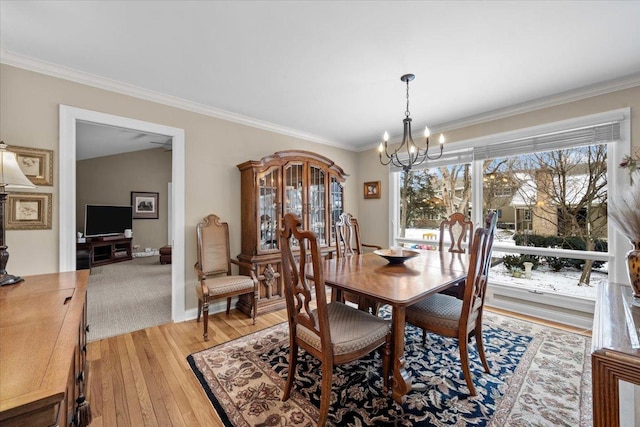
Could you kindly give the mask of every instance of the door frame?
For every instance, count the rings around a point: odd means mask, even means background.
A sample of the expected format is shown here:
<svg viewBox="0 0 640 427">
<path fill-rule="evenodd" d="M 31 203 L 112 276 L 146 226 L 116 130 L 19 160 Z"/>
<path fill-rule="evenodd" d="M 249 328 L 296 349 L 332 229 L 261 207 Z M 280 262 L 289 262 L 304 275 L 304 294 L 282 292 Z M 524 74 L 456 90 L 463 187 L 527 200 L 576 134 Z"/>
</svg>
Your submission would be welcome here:
<svg viewBox="0 0 640 427">
<path fill-rule="evenodd" d="M 172 138 L 172 184 L 173 190 L 171 210 L 173 236 L 169 236 L 169 241 L 173 243 L 172 256 L 172 271 L 171 316 L 173 323 L 185 320 L 185 270 L 184 266 L 185 224 L 185 201 L 184 197 L 185 181 L 185 134 L 184 129 L 78 108 L 60 104 L 59 109 L 59 172 L 60 177 L 59 192 L 59 272 L 75 271 L 76 253 L 76 123 L 81 121 L 107 125 L 169 136 Z"/>
</svg>

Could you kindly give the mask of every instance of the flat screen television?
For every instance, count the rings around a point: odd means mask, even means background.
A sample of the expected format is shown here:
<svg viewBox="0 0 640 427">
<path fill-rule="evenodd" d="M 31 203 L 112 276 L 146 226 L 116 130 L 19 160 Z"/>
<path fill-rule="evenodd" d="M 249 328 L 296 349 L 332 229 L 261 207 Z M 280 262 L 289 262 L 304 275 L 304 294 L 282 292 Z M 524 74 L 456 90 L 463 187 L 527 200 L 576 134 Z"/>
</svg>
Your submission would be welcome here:
<svg viewBox="0 0 640 427">
<path fill-rule="evenodd" d="M 121 234 L 127 229 L 132 229 L 132 206 L 87 205 L 85 206 L 85 236 L 89 237 L 96 236 L 103 236 Z"/>
</svg>

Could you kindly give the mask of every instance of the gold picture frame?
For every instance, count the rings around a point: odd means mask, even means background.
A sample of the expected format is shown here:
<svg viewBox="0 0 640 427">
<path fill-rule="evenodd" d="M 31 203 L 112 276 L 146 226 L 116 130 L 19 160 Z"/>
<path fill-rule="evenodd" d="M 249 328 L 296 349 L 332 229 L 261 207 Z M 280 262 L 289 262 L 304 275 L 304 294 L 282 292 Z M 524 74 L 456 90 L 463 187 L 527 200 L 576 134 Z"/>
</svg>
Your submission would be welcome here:
<svg viewBox="0 0 640 427">
<path fill-rule="evenodd" d="M 7 199 L 6 222 L 5 226 L 7 230 L 27 230 L 52 229 L 52 193 L 8 193 Z"/>
<path fill-rule="evenodd" d="M 379 199 L 381 196 L 381 181 L 375 181 L 373 182 L 364 182 L 364 199 Z"/>
<path fill-rule="evenodd" d="M 12 146 L 8 146 L 6 151 L 14 152 L 19 166 L 22 171 L 25 175 L 34 185 L 49 186 L 53 186 L 53 150 L 26 147 Z"/>
</svg>

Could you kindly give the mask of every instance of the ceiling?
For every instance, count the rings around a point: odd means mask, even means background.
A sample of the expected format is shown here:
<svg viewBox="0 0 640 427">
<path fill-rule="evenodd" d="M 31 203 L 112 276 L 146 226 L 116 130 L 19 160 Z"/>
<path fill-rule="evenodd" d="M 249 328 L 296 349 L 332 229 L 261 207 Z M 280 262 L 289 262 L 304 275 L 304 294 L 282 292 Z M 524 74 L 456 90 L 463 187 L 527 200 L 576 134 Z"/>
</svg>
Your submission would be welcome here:
<svg viewBox="0 0 640 427">
<path fill-rule="evenodd" d="M 172 138 L 167 136 L 140 132 L 128 129 L 105 125 L 85 122 L 78 122 L 76 126 L 76 160 L 83 160 L 100 157 L 150 149 L 156 149 L 161 148 L 169 152 L 172 147 Z"/>
<path fill-rule="evenodd" d="M 514 111 L 601 88 L 640 84 L 640 1 L 466 1 L 462 2 L 342 1 L 4 1 L 0 2 L 0 45 L 3 62 L 78 76 L 85 82 L 95 82 L 204 113 L 356 151 L 374 147 L 386 129 L 395 141 L 400 139 L 406 104 L 406 88 L 399 76 L 410 72 L 417 76 L 410 86 L 410 108 L 417 137 L 427 123 L 434 132 L 503 112 Z"/>
</svg>

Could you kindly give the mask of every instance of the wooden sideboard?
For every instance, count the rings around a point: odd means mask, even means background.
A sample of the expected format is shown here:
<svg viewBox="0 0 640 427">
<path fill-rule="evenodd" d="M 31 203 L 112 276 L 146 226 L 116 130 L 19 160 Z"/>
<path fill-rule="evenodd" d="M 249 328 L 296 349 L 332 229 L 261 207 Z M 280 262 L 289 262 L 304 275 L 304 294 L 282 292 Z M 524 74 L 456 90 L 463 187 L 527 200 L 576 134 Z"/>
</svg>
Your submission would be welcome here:
<svg viewBox="0 0 640 427">
<path fill-rule="evenodd" d="M 593 328 L 592 347 L 593 423 L 594 427 L 605 426 L 609 427 L 620 426 L 619 381 L 623 380 L 640 386 L 640 308 L 630 305 L 632 291 L 629 286 L 616 283 L 599 284 Z"/>
<path fill-rule="evenodd" d="M 87 376 L 86 365 L 86 292 L 89 270 L 71 272 L 27 276 L 23 282 L 0 288 L 0 426 L 6 427 L 21 426 L 58 426 L 82 425 L 78 417 L 81 402 L 85 422 L 88 407 L 82 395 Z"/>
</svg>

